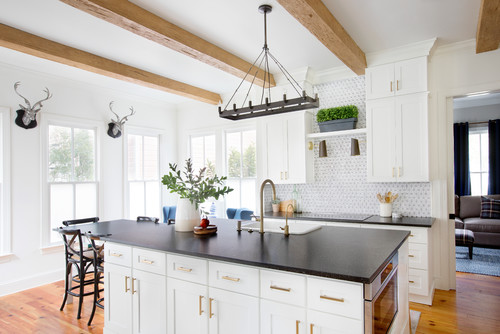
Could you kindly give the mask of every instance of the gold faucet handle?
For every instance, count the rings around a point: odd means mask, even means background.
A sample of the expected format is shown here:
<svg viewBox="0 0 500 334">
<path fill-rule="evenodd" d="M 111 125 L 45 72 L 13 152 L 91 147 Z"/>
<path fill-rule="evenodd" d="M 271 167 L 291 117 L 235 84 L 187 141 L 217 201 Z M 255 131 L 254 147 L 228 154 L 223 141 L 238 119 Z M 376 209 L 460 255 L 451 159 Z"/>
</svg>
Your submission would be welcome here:
<svg viewBox="0 0 500 334">
<path fill-rule="evenodd" d="M 254 215 L 250 216 L 256 220 L 254 221 L 260 222 L 261 218 L 260 220 L 260 217 Z"/>
</svg>

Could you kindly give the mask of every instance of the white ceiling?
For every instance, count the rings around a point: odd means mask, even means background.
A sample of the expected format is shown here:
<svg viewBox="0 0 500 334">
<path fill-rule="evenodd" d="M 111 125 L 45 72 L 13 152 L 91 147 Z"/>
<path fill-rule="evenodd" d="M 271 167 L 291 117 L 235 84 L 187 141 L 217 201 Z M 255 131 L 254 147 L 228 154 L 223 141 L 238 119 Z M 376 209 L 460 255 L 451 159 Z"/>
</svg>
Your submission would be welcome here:
<svg viewBox="0 0 500 334">
<path fill-rule="evenodd" d="M 132 66 L 221 94 L 233 92 L 240 79 L 110 24 L 56 0 L 1 0 L 0 22 L 25 31 Z M 165 19 L 252 63 L 260 52 L 263 44 L 263 17 L 256 8 L 264 2 L 273 6 L 273 12 L 268 15 L 268 46 L 275 57 L 290 71 L 308 67 L 317 72 L 344 65 L 338 59 L 274 0 L 133 0 L 132 2 Z M 375 52 L 437 37 L 440 45 L 471 39 L 475 37 L 480 0 L 322 0 L 325 4 L 365 53 Z M 130 90 L 140 94 L 174 104 L 191 101 L 182 97 L 121 82 L 25 55 L 0 47 L 0 62 L 102 85 L 116 85 L 117 89 Z M 272 72 L 277 74 L 276 67 L 272 67 Z"/>
</svg>

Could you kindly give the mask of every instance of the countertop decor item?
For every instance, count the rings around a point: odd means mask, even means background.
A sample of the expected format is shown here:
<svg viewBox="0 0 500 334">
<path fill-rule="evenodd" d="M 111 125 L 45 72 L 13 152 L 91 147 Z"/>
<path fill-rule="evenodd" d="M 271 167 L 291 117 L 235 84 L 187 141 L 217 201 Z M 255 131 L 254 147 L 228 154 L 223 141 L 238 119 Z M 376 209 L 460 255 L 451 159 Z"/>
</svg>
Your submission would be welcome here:
<svg viewBox="0 0 500 334">
<path fill-rule="evenodd" d="M 209 198 L 213 198 L 217 199 L 222 196 L 234 190 L 233 189 L 223 185 L 227 178 L 226 176 L 218 177 L 217 175 L 209 176 L 206 175 L 206 167 L 200 169 L 198 173 L 194 172 L 191 159 L 186 159 L 186 165 L 183 172 L 177 168 L 177 164 L 169 164 L 170 172 L 162 177 L 162 183 L 167 186 L 171 193 L 177 193 L 180 197 L 176 211 L 175 226 L 175 230 L 181 232 L 191 232 L 196 225 L 200 222 L 199 205 L 204 202 Z"/>
<path fill-rule="evenodd" d="M 200 226 L 195 226 L 194 229 L 194 234 L 201 235 L 209 235 L 213 234 L 217 232 L 217 226 L 215 225 L 209 225 L 205 228 L 204 228 Z"/>
<path fill-rule="evenodd" d="M 218 111 L 220 117 L 235 120 L 285 113 L 295 111 L 311 109 L 319 107 L 319 99 L 317 93 L 314 98 L 307 95 L 305 91 L 289 73 L 279 61 L 270 53 L 267 42 L 267 14 L 272 12 L 272 6 L 265 4 L 258 7 L 259 12 L 264 14 L 264 45 L 262 50 L 225 106 L 223 111 L 220 105 Z M 271 80 L 271 76 L 269 72 L 269 58 L 275 63 L 297 94 L 298 97 L 290 99 L 284 93 L 282 100 L 274 102 L 271 99 L 271 87 L 275 86 L 274 79 Z M 253 105 L 251 99 L 246 107 L 244 106 L 253 88 L 253 83 L 260 80 L 256 80 L 260 71 L 256 65 L 265 64 L 265 71 L 263 76 L 262 93 L 257 95 L 261 97 L 258 105 Z M 240 108 L 237 108 L 236 103 L 230 105 L 245 80 L 251 82 Z M 253 79 L 250 78 L 253 74 Z"/>
<path fill-rule="evenodd" d="M 273 212 L 279 212 L 280 210 L 280 201 L 277 197 L 276 199 L 272 200 L 272 208 Z"/>
<path fill-rule="evenodd" d="M 354 129 L 357 121 L 358 113 L 358 108 L 354 105 L 347 105 L 333 108 L 320 109 L 317 114 L 316 117 L 320 130 L 320 132 L 327 132 L 345 130 Z"/>
<path fill-rule="evenodd" d="M 398 198 L 398 194 L 394 194 L 390 191 L 382 195 L 378 192 L 377 197 L 380 203 L 380 216 L 383 217 L 391 217 L 392 215 L 392 203 Z"/>
</svg>

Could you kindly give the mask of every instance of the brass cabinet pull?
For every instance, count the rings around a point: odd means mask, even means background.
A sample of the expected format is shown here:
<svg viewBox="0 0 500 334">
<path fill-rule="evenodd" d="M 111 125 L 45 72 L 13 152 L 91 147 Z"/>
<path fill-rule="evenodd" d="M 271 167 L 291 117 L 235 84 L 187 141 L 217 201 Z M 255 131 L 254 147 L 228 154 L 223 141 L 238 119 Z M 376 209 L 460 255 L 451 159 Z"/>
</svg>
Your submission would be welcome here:
<svg viewBox="0 0 500 334">
<path fill-rule="evenodd" d="M 411 254 L 407 255 L 411 258 L 413 258 L 415 256 Z"/>
<path fill-rule="evenodd" d="M 228 280 L 234 282 L 239 282 L 240 280 L 240 278 L 236 278 L 228 276 L 222 276 L 222 279 Z"/>
<path fill-rule="evenodd" d="M 310 334 L 313 334 L 314 324 L 311 323 L 310 326 Z"/>
<path fill-rule="evenodd" d="M 390 84 L 390 92 L 393 92 L 393 81 L 391 81 Z"/>
<path fill-rule="evenodd" d="M 125 276 L 125 293 L 129 291 L 130 289 L 128 287 L 128 282 L 129 276 Z"/>
<path fill-rule="evenodd" d="M 399 80 L 397 80 L 397 88 L 396 86 L 397 90 L 401 89 L 399 87 Z"/>
<path fill-rule="evenodd" d="M 332 301 L 340 302 L 344 302 L 344 298 L 339 298 L 331 297 L 323 295 L 320 295 L 320 298 L 323 299 L 329 300 Z"/>
<path fill-rule="evenodd" d="M 276 290 L 288 292 L 292 291 L 291 290 L 291 288 L 284 288 L 272 285 L 271 284 L 270 288 Z"/>
<path fill-rule="evenodd" d="M 401 172 L 401 167 L 398 167 L 398 177 L 401 177 L 402 173 Z"/>
<path fill-rule="evenodd" d="M 289 179 L 288 178 L 287 171 L 285 171 L 285 180 Z"/>
<path fill-rule="evenodd" d="M 137 292 L 134 287 L 134 283 L 136 280 L 136 278 L 132 278 L 132 294 L 133 294 Z"/>
<path fill-rule="evenodd" d="M 190 268 L 181 267 L 177 267 L 176 270 L 187 272 L 192 272 L 192 269 Z"/>
<path fill-rule="evenodd" d="M 410 237 L 414 237 L 414 235 L 412 234 L 410 234 Z"/>
<path fill-rule="evenodd" d="M 153 260 L 143 259 L 140 261 L 143 263 L 150 264 L 150 265 L 154 263 L 154 262 Z"/>
<path fill-rule="evenodd" d="M 298 320 L 296 320 L 296 334 L 299 334 L 299 327 L 300 321 Z"/>
<path fill-rule="evenodd" d="M 392 177 L 395 177 L 395 167 L 393 167 L 392 170 Z"/>
<path fill-rule="evenodd" d="M 413 283 L 411 284 L 416 283 L 412 280 L 409 280 L 409 283 Z"/>
<path fill-rule="evenodd" d="M 118 253 L 113 253 L 115 252 L 111 253 L 108 255 L 115 257 L 120 257 L 124 254 Z"/>
<path fill-rule="evenodd" d="M 205 297 L 200 295 L 199 298 L 199 313 L 200 317 L 202 315 L 204 311 L 202 309 L 202 299 Z"/>
<path fill-rule="evenodd" d="M 212 303 L 214 299 L 213 298 L 209 298 L 209 318 L 213 318 L 211 317 L 215 314 L 213 313 L 212 312 Z"/>
<path fill-rule="evenodd" d="M 280 172 L 280 180 L 283 180 L 283 172 Z"/>
</svg>

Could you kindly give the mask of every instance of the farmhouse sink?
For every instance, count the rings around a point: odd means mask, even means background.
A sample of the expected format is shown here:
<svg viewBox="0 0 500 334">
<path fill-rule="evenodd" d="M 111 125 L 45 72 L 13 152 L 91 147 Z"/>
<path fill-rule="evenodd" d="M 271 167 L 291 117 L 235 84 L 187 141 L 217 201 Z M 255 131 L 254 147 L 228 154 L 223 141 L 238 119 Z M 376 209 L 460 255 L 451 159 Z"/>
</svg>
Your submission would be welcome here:
<svg viewBox="0 0 500 334">
<path fill-rule="evenodd" d="M 294 223 L 289 222 L 289 233 L 299 235 L 306 234 L 321 228 L 321 225 L 314 224 Z M 281 228 L 285 226 L 285 221 L 281 222 L 269 221 L 264 221 L 264 232 L 277 233 L 284 233 Z M 242 230 L 252 231 L 255 232 L 259 232 L 260 228 L 260 222 L 254 222 L 242 225 Z"/>
</svg>

